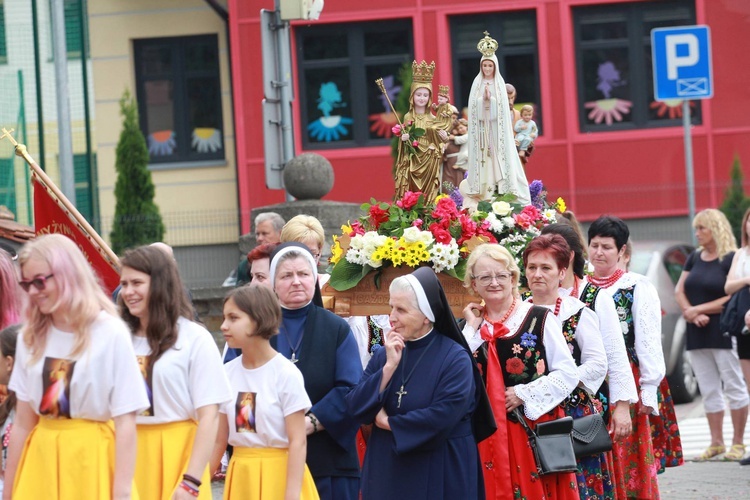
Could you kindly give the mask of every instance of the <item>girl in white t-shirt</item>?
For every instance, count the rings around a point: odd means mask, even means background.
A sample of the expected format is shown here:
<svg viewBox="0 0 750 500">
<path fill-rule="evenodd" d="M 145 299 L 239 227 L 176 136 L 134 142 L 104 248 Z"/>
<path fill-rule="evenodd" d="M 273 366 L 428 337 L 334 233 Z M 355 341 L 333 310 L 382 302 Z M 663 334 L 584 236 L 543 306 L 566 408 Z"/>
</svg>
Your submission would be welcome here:
<svg viewBox="0 0 750 500">
<path fill-rule="evenodd" d="M 311 402 L 305 391 L 302 374 L 291 362 L 272 348 L 269 339 L 278 332 L 281 321 L 281 308 L 274 292 L 263 286 L 251 285 L 232 290 L 224 302 L 224 321 L 221 328 L 229 347 L 242 349 L 242 355 L 224 366 L 232 388 L 233 400 L 222 407 L 219 435 L 212 459 L 212 467 L 217 467 L 228 441 L 234 448 L 227 472 L 224 494 L 224 499 L 244 499 L 249 498 L 310 500 L 319 498 L 314 482 L 305 462 L 306 452 L 305 412 L 311 408 Z"/>
<path fill-rule="evenodd" d="M 135 415 L 148 407 L 148 399 L 142 385 L 127 328 L 116 315 L 115 307 L 103 291 L 92 269 L 75 243 L 65 236 L 54 234 L 39 237 L 25 245 L 19 256 L 22 278 L 21 285 L 28 293 L 29 302 L 25 314 L 25 324 L 17 344 L 15 367 L 11 376 L 9 390 L 15 391 L 17 400 L 15 420 L 10 441 L 3 498 L 47 498 L 66 499 L 99 498 L 129 499 L 136 494 L 132 486 L 136 446 Z"/>
<path fill-rule="evenodd" d="M 218 407 L 232 398 L 223 369 L 220 355 L 214 339 L 206 329 L 188 319 L 193 317 L 192 306 L 184 291 L 175 260 L 164 250 L 155 246 L 144 246 L 127 251 L 121 259 L 121 291 L 118 297 L 122 317 L 131 328 L 133 345 L 142 376 L 139 382 L 149 395 L 150 407 L 137 416 L 138 449 L 135 478 L 141 500 L 211 498 L 210 477 L 208 466 L 218 428 Z"/>
</svg>

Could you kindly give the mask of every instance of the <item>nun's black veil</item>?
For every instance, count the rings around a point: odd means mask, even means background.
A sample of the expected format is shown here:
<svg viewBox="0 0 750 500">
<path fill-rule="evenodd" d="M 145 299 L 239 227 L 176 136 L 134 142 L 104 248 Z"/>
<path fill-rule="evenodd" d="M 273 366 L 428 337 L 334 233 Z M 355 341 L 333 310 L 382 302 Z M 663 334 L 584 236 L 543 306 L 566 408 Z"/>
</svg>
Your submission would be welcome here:
<svg viewBox="0 0 750 500">
<path fill-rule="evenodd" d="M 441 284 L 434 271 L 428 267 L 420 267 L 411 274 L 420 282 L 435 317 L 434 326 L 435 330 L 458 343 L 468 352 L 473 365 L 473 371 L 476 389 L 475 395 L 476 401 L 476 407 L 472 419 L 473 432 L 477 442 L 484 440 L 495 432 L 497 427 L 487 393 L 478 367 L 472 355 L 469 347 L 463 335 L 456 322 Z"/>
</svg>

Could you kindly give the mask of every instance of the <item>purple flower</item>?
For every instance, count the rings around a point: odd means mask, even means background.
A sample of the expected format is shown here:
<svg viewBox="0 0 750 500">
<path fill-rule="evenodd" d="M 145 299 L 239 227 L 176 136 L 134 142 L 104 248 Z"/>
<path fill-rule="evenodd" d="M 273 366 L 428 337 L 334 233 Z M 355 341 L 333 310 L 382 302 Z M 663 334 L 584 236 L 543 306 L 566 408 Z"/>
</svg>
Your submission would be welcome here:
<svg viewBox="0 0 750 500">
<path fill-rule="evenodd" d="M 540 194 L 544 188 L 543 184 L 541 180 L 533 180 L 529 185 L 530 195 L 532 200 L 536 199 Z"/>
<path fill-rule="evenodd" d="M 463 202 L 463 197 L 460 192 L 458 188 L 456 188 L 450 193 L 450 197 L 454 202 L 457 208 L 461 209 Z"/>
</svg>

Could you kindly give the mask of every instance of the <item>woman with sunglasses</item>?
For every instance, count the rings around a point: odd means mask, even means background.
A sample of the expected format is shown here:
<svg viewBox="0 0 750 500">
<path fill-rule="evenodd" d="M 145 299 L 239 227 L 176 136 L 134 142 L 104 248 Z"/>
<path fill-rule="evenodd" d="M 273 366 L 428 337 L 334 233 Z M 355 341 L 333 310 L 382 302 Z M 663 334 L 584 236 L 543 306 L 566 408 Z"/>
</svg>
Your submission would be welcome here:
<svg viewBox="0 0 750 500">
<path fill-rule="evenodd" d="M 16 362 L 9 385 L 17 397 L 16 415 L 9 449 L 3 498 L 54 498 L 61 499 L 100 498 L 130 499 L 135 492 L 132 487 L 136 452 L 136 414 L 149 406 L 127 328 L 117 316 L 111 300 L 104 294 L 92 269 L 74 242 L 62 235 L 53 234 L 39 237 L 25 245 L 19 256 L 22 278 L 20 284 L 28 293 L 29 302 L 25 314 L 25 324 L 17 345 Z M 42 411 L 41 406 L 44 399 L 54 401 L 55 405 Z"/>
<path fill-rule="evenodd" d="M 175 261 L 162 250 L 151 246 L 144 246 L 127 251 L 122 258 L 121 284 L 122 290 L 118 298 L 122 317 L 131 329 L 133 346 L 142 370 L 141 386 L 147 385 L 151 404 L 147 411 L 137 415 L 138 453 L 135 478 L 141 500 L 211 498 L 209 462 L 218 431 L 219 420 L 218 411 L 220 405 L 233 399 L 222 365 L 221 358 L 213 338 L 206 329 L 190 320 L 194 312 L 185 293 Z"/>
<path fill-rule="evenodd" d="M 478 444 L 487 498 L 540 498 L 579 499 L 575 473 L 557 473 L 539 476 L 525 429 L 510 413 L 519 407 L 532 428 L 538 423 L 564 417 L 560 404 L 580 382 L 576 365 L 561 330 L 561 324 L 550 309 L 521 301 L 518 292 L 519 268 L 509 251 L 498 244 L 481 244 L 472 251 L 467 262 L 465 286 L 482 299 L 484 304 L 472 302 L 463 310 L 466 321 L 463 333 L 483 372 L 498 431 Z"/>
</svg>

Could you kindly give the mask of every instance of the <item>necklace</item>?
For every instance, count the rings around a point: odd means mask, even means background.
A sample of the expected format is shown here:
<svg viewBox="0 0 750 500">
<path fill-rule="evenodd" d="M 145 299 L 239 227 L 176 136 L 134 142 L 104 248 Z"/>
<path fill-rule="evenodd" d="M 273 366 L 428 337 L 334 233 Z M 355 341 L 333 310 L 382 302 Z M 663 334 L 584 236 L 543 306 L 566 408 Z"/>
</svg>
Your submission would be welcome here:
<svg viewBox="0 0 750 500">
<path fill-rule="evenodd" d="M 579 298 L 579 278 L 576 276 L 573 277 L 574 281 L 574 286 L 571 295 L 575 298 Z"/>
<path fill-rule="evenodd" d="M 624 275 L 624 271 L 621 269 L 617 269 L 611 276 L 607 277 L 599 278 L 593 275 L 588 277 L 589 282 L 600 288 L 608 288 L 616 282 Z"/>
<path fill-rule="evenodd" d="M 484 318 L 487 322 L 495 324 L 495 323 L 504 324 L 505 322 L 510 316 L 514 309 L 517 302 L 517 297 L 514 297 L 512 302 L 509 308 L 505 314 L 500 320 L 496 322 L 492 321 L 485 315 L 485 318 Z"/>
<path fill-rule="evenodd" d="M 288 343 L 291 353 L 290 361 L 295 364 L 300 360 L 296 355 L 296 353 L 299 349 L 304 335 L 304 330 L 300 335 L 300 337 L 296 343 L 296 345 L 292 346 L 289 335 L 285 327 L 282 325 L 280 329 L 284 333 L 284 337 Z"/>
<path fill-rule="evenodd" d="M 555 303 L 554 314 L 556 316 L 558 316 L 561 308 L 562 298 L 558 296 Z M 528 299 L 528 303 L 529 302 L 533 304 L 533 297 L 532 297 Z"/>
<path fill-rule="evenodd" d="M 402 372 L 401 383 L 400 389 L 396 393 L 398 396 L 397 408 L 400 408 L 402 397 L 408 394 L 408 392 L 404 390 L 405 386 L 408 382 L 426 353 L 434 342 L 436 338 L 437 333 L 434 333 L 435 336 L 431 339 L 418 358 L 416 362 L 408 374 L 404 376 L 406 372 Z M 402 362 L 405 370 L 409 349 L 403 349 Z"/>
</svg>

